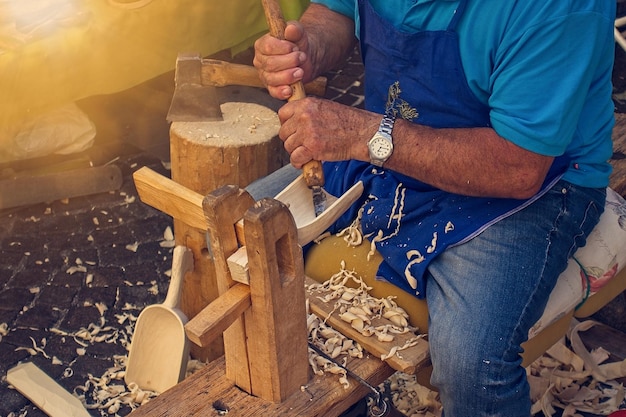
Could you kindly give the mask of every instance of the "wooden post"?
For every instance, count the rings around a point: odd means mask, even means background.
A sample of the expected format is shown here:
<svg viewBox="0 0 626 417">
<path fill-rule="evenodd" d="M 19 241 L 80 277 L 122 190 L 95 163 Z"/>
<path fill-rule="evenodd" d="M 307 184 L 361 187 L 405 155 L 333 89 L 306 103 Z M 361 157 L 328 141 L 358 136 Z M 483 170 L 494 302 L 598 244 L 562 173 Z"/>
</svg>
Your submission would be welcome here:
<svg viewBox="0 0 626 417">
<path fill-rule="evenodd" d="M 252 390 L 252 394 L 264 399 L 276 402 L 284 401 L 309 381 L 305 292 L 304 285 L 304 262 L 302 250 L 298 243 L 297 233 L 294 221 L 288 209 L 284 204 L 272 199 L 263 199 L 247 211 L 244 217 L 244 231 L 249 261 L 251 308 L 246 314 L 245 323 Z"/>
<path fill-rule="evenodd" d="M 173 122 L 170 129 L 170 147 L 172 180 L 198 193 L 205 195 L 223 185 L 231 184 L 240 187 L 244 187 L 254 180 L 269 173 L 283 165 L 284 160 L 282 144 L 276 136 L 279 128 L 279 122 L 275 112 L 266 107 L 251 103 L 227 102 L 220 105 L 224 121 L 202 122 Z M 194 261 L 194 270 L 186 275 L 181 298 L 181 309 L 189 318 L 193 317 L 219 295 L 214 264 L 208 252 L 206 240 L 206 230 L 193 228 L 174 218 L 174 231 L 176 244 L 186 246 L 193 251 Z M 205 361 L 215 359 L 223 354 L 223 345 L 221 337 L 208 347 L 202 348 L 191 345 L 191 357 Z"/>
<path fill-rule="evenodd" d="M 254 204 L 252 197 L 247 193 L 234 186 L 224 186 L 208 194 L 203 201 L 203 207 L 207 222 L 211 250 L 216 270 L 216 278 L 219 295 L 225 294 L 236 282 L 232 281 L 227 259 L 238 250 L 239 245 L 234 224 L 244 217 L 245 212 Z M 223 332 L 224 348 L 226 363 L 226 376 L 238 386 L 248 393 L 252 392 L 249 368 L 248 364 L 249 360 L 246 344 L 246 335 L 244 321 L 241 317 Z"/>
</svg>

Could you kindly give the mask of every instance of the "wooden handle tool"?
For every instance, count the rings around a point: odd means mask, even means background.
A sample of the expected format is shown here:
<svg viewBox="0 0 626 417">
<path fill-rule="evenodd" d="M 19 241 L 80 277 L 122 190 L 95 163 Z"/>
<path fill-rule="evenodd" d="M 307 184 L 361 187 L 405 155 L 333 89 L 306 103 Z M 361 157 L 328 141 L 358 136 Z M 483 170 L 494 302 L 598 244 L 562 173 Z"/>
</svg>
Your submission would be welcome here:
<svg viewBox="0 0 626 417">
<path fill-rule="evenodd" d="M 316 216 L 320 215 L 325 209 L 326 202 L 324 191 L 320 188 L 324 186 L 325 181 L 321 161 L 311 160 L 302 167 L 303 175 L 307 186 L 313 190 L 313 201 Z M 279 39 L 284 39 L 284 34 L 286 23 L 283 17 L 278 0 L 262 0 L 262 2 L 269 28 L 270 35 Z M 292 84 L 292 94 L 288 101 L 298 100 L 307 96 L 302 82 L 299 81 Z"/>
</svg>

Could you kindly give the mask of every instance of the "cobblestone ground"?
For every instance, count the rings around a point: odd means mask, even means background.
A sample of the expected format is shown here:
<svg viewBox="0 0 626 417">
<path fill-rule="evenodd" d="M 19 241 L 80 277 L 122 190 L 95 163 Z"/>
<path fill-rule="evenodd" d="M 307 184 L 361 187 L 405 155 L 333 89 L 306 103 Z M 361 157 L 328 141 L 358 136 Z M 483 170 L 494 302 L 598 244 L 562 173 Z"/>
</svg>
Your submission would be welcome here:
<svg viewBox="0 0 626 417">
<path fill-rule="evenodd" d="M 167 272 L 171 267 L 172 250 L 164 239 L 164 231 L 173 225 L 170 217 L 140 202 L 131 178 L 132 171 L 146 165 L 165 175 L 170 174 L 160 159 L 133 146 L 110 146 L 105 140 L 99 147 L 110 154 L 124 174 L 124 183 L 119 191 L 1 211 L 0 216 L 0 376 L 0 417 L 17 416 L 39 417 L 45 415 L 18 392 L 8 387 L 5 379 L 6 371 L 22 361 L 32 361 L 72 393 L 92 377 L 100 377 L 127 353 L 127 342 L 132 332 L 132 317 L 136 317 L 144 306 L 163 302 L 169 281 Z M 328 98 L 353 106 L 362 106 L 361 76 L 362 72 L 358 55 L 354 55 L 340 70 L 329 74 Z M 104 409 L 90 410 L 93 416 L 108 415 Z M 126 416 L 131 410 L 123 406 L 117 414 Z M 621 75 L 621 89 L 618 93 L 626 90 Z M 123 380 L 113 382 L 123 386 Z"/>
</svg>

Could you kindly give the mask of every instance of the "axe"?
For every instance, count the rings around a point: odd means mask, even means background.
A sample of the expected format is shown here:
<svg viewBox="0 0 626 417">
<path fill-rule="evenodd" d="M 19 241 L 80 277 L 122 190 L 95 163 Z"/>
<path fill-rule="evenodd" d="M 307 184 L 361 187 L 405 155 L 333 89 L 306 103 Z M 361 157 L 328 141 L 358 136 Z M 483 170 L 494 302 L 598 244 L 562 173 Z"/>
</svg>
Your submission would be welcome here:
<svg viewBox="0 0 626 417">
<path fill-rule="evenodd" d="M 198 122 L 222 120 L 222 116 L 216 87 L 222 87 L 232 85 L 246 86 L 263 88 L 264 86 L 258 76 L 257 70 L 252 66 L 211 59 L 203 59 L 198 53 L 182 53 L 177 56 L 175 74 L 175 89 L 167 116 L 168 122 Z M 306 92 L 315 95 L 324 96 L 326 88 L 327 78 L 320 77 L 305 85 Z"/>
</svg>

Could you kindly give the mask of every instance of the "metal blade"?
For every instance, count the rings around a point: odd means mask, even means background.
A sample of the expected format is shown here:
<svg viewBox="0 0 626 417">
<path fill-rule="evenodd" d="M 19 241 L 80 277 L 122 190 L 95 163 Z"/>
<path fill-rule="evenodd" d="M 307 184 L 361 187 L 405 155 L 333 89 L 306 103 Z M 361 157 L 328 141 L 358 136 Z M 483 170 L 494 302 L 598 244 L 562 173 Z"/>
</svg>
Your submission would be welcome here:
<svg viewBox="0 0 626 417">
<path fill-rule="evenodd" d="M 207 121 L 222 120 L 221 110 L 215 86 L 203 85 L 202 78 L 202 59 L 198 53 L 182 53 L 177 56 L 175 75 L 175 88 L 172 100 L 166 119 L 170 122 L 200 122 Z"/>
<path fill-rule="evenodd" d="M 395 416 L 405 416 L 398 412 L 393 405 L 391 399 L 387 396 L 382 394 L 380 390 L 350 370 L 333 359 L 325 352 L 309 340 L 308 347 L 324 358 L 345 371 L 347 375 L 355 379 L 360 384 L 364 386 L 370 390 L 375 403 L 369 407 L 369 412 L 372 417 Z"/>
<path fill-rule="evenodd" d="M 311 187 L 315 216 L 318 217 L 326 208 L 326 201 L 327 203 L 326 195 L 323 190 L 321 186 L 314 186 Z"/>
<path fill-rule="evenodd" d="M 194 122 L 217 121 L 223 120 L 216 88 L 211 86 L 207 86 L 190 84 L 177 86 L 174 93 L 166 119 L 170 122 Z"/>
</svg>

